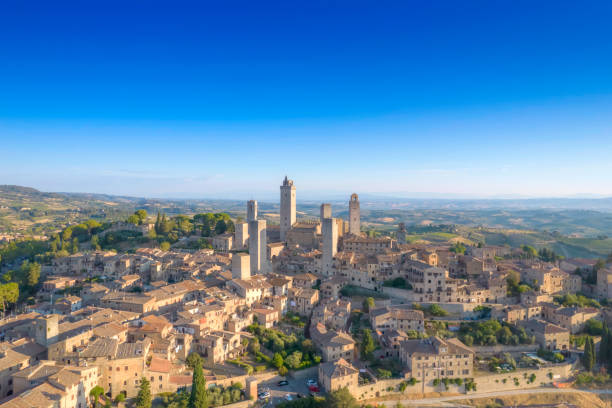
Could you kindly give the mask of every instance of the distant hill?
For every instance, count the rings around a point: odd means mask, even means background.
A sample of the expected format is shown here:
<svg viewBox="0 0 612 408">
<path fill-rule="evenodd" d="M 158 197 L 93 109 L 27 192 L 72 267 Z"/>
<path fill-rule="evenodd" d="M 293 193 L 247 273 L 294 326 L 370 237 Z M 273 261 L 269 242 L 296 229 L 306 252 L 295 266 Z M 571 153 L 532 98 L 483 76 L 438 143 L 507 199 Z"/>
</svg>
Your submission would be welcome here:
<svg viewBox="0 0 612 408">
<path fill-rule="evenodd" d="M 606 255 L 612 249 L 612 221 L 612 198 L 476 200 L 420 199 L 395 199 L 364 194 L 360 196 L 363 229 L 392 232 L 401 221 L 408 226 L 447 225 L 463 226 L 453 234 L 427 233 L 417 234 L 411 239 L 438 242 L 464 240 L 468 243 L 482 241 L 492 244 L 519 246 L 523 244 L 552 248 L 566 256 L 594 257 Z M 87 193 L 42 192 L 33 188 L 13 185 L 0 185 L 0 233 L 13 232 L 43 234 L 58 230 L 70 224 L 84 221 L 91 218 L 110 221 L 124 219 L 136 209 L 145 209 L 151 215 L 162 212 L 170 215 L 209 212 L 227 212 L 234 217 L 245 216 L 245 202 L 241 200 L 203 199 L 154 199 Z M 301 216 L 316 218 L 319 214 L 319 202 L 315 200 L 301 200 L 298 192 L 298 211 Z M 348 214 L 347 200 L 332 201 L 333 216 L 347 219 Z M 260 202 L 260 212 L 276 214 L 279 210 L 278 202 Z"/>
</svg>

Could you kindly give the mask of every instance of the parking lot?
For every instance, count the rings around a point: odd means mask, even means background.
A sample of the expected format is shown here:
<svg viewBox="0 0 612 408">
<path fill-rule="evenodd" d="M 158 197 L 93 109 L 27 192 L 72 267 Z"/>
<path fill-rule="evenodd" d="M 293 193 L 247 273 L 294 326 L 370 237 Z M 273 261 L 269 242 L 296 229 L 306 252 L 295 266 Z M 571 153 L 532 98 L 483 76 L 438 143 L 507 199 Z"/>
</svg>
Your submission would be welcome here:
<svg viewBox="0 0 612 408">
<path fill-rule="evenodd" d="M 286 400 L 286 395 L 289 394 L 293 399 L 297 399 L 297 394 L 301 394 L 303 396 L 308 396 L 310 392 L 306 383 L 307 379 L 299 379 L 287 378 L 279 376 L 276 376 L 266 381 L 259 384 L 258 389 L 258 393 L 266 390 L 270 392 L 269 405 L 275 405 Z M 284 380 L 288 381 L 288 385 L 280 386 L 279 387 L 278 382 Z M 314 376 L 313 379 L 318 380 Z"/>
</svg>

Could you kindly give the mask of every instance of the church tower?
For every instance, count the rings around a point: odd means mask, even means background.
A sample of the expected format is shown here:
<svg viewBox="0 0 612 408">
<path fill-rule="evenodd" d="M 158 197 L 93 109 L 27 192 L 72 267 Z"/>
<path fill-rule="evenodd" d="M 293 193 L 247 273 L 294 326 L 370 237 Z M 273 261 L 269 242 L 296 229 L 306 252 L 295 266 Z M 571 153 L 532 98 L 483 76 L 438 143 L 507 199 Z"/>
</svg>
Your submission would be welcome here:
<svg viewBox="0 0 612 408">
<path fill-rule="evenodd" d="M 286 234 L 296 222 L 296 189 L 292 180 L 289 180 L 286 175 L 280 188 L 280 238 L 283 243 L 286 239 Z"/>
<path fill-rule="evenodd" d="M 360 206 L 358 196 L 356 193 L 353 193 L 350 198 L 349 205 L 349 234 L 360 235 Z"/>
</svg>

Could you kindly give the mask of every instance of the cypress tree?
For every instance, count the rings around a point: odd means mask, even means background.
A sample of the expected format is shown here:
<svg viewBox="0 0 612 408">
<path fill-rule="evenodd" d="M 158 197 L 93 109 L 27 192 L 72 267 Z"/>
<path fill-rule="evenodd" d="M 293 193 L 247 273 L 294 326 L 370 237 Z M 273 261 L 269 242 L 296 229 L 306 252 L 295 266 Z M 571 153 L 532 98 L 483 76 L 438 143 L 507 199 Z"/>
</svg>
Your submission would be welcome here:
<svg viewBox="0 0 612 408">
<path fill-rule="evenodd" d="M 612 329 L 608 328 L 606 349 L 603 353 L 606 358 L 606 362 L 608 363 L 608 371 L 612 371 Z"/>
<path fill-rule="evenodd" d="M 151 395 L 150 384 L 148 380 L 144 377 L 142 377 L 139 391 L 136 398 L 136 408 L 151 408 L 152 404 L 152 399 Z"/>
<path fill-rule="evenodd" d="M 594 349 L 594 344 L 592 339 L 589 335 L 586 340 L 584 350 L 582 362 L 584 367 L 587 371 L 592 371 L 594 363 L 594 357 L 593 353 Z"/>
<path fill-rule="evenodd" d="M 192 382 L 192 388 L 187 408 L 209 408 L 208 394 L 206 388 L 206 382 L 203 373 L 201 362 L 196 362 L 193 373 Z"/>
<path fill-rule="evenodd" d="M 160 214 L 161 213 L 157 212 L 157 216 L 155 224 L 155 231 L 158 235 L 160 232 Z"/>
<path fill-rule="evenodd" d="M 608 359 L 608 352 L 609 342 L 608 344 L 609 336 L 609 330 L 605 321 L 604 320 L 599 352 L 597 355 L 597 361 L 602 365 L 606 363 Z"/>
</svg>

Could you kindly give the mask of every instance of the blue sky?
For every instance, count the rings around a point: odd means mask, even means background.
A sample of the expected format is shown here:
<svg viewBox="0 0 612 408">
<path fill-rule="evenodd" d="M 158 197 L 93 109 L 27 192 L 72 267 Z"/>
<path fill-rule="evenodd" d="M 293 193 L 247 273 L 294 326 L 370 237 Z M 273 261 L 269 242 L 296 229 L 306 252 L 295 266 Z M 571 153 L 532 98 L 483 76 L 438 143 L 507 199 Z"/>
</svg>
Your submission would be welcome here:
<svg viewBox="0 0 612 408">
<path fill-rule="evenodd" d="M 47 191 L 83 191 L 159 197 L 257 197 L 276 194 L 283 176 L 288 173 L 304 196 L 322 196 L 352 192 L 453 197 L 612 195 L 612 3 L 605 1 L 577 2 L 489 1 L 204 2 L 27 2 L 12 0 L 3 3 L 0 18 L 0 184 L 28 185 Z"/>
</svg>

